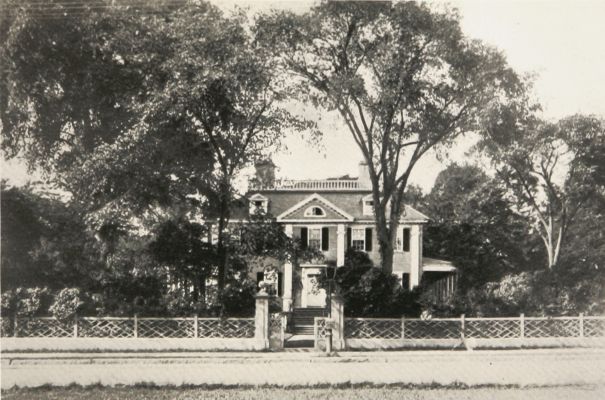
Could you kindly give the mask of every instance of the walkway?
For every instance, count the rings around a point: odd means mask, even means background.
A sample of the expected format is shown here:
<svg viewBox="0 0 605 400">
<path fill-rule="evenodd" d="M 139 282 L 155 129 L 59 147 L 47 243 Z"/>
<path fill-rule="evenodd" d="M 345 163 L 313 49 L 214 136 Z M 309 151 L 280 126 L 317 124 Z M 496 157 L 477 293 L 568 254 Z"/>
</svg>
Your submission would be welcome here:
<svg viewBox="0 0 605 400">
<path fill-rule="evenodd" d="M 160 385 L 203 385 L 276 385 L 281 386 L 349 383 L 400 384 L 424 384 L 437 383 L 445 385 L 457 382 L 469 385 L 499 384 L 504 385 L 578 385 L 582 384 L 605 385 L 605 349 L 552 349 L 547 350 L 464 351 L 358 352 L 344 352 L 335 357 L 328 357 L 320 353 L 130 353 L 108 354 L 99 353 L 79 354 L 2 354 L 2 373 L 1 388 L 6 389 L 14 386 L 67 385 L 71 383 L 86 385 L 99 383 L 108 385 L 150 382 Z"/>
</svg>

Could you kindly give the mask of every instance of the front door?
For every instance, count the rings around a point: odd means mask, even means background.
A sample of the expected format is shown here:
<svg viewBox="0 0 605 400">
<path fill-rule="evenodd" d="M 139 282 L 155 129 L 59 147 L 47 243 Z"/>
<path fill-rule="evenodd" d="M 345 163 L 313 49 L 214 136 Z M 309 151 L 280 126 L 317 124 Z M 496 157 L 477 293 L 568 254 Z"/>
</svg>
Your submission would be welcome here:
<svg viewBox="0 0 605 400">
<path fill-rule="evenodd" d="M 303 271 L 303 291 L 301 301 L 303 307 L 325 307 L 326 303 L 326 290 L 319 287 L 321 271 L 321 268 L 305 268 Z"/>
</svg>

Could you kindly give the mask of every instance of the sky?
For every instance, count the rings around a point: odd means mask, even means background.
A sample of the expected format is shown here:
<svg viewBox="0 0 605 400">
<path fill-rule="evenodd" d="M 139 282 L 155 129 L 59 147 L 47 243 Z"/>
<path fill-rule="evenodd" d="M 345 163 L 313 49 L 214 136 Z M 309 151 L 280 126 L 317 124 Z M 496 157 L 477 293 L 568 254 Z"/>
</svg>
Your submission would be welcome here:
<svg viewBox="0 0 605 400">
<path fill-rule="evenodd" d="M 469 37 L 479 39 L 503 51 L 512 67 L 519 73 L 531 73 L 536 75 L 534 94 L 544 107 L 544 117 L 551 119 L 557 119 L 577 113 L 605 115 L 605 0 L 523 0 L 461 0 L 448 2 L 460 11 L 462 29 Z M 311 147 L 302 137 L 290 136 L 285 140 L 287 149 L 273 156 L 279 176 L 294 179 L 318 179 L 349 174 L 356 177 L 361 154 L 337 114 L 318 115 L 319 126 L 324 135 L 321 148 Z M 438 160 L 435 154 L 428 153 L 416 166 L 409 181 L 421 186 L 425 191 L 430 190 L 438 173 L 452 162 L 464 162 L 469 159 L 466 153 L 474 142 L 473 137 L 463 137 L 449 152 L 447 158 Z M 228 11 L 235 5 L 248 7 L 253 11 L 265 11 L 271 8 L 287 9 L 297 12 L 304 12 L 315 2 L 308 0 L 215 0 L 216 4 Z M 8 178 L 12 184 L 22 184 L 31 178 L 19 162 L 2 160 L 2 178 Z"/>
</svg>

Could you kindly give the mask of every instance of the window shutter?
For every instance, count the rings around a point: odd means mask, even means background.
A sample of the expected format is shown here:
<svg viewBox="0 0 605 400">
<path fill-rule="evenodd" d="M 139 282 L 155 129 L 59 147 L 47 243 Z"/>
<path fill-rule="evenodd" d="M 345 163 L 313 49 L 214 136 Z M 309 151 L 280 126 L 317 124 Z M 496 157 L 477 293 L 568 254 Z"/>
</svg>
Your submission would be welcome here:
<svg viewBox="0 0 605 400">
<path fill-rule="evenodd" d="M 300 238 L 301 240 L 301 245 L 303 249 L 306 249 L 308 244 L 308 228 L 306 227 L 302 227 L 301 230 Z"/>
<path fill-rule="evenodd" d="M 403 251 L 405 252 L 409 252 L 410 250 L 410 229 L 408 228 L 404 228 L 403 231 Z"/>
<path fill-rule="evenodd" d="M 402 276 L 402 288 L 407 289 L 409 289 L 410 275 L 409 273 L 403 273 Z"/>
<path fill-rule="evenodd" d="M 329 228 L 327 227 L 323 227 L 322 230 L 322 250 L 324 251 L 328 251 L 329 249 Z"/>
<path fill-rule="evenodd" d="M 372 228 L 366 228 L 365 233 L 365 250 L 368 251 L 372 251 Z"/>
<path fill-rule="evenodd" d="M 278 273 L 278 286 L 277 288 L 278 296 L 282 296 L 283 294 L 283 288 L 282 290 L 283 284 L 283 273 L 279 272 Z"/>
<path fill-rule="evenodd" d="M 349 227 L 347 227 L 346 234 L 347 246 L 347 250 L 351 248 L 352 238 L 352 229 Z"/>
</svg>

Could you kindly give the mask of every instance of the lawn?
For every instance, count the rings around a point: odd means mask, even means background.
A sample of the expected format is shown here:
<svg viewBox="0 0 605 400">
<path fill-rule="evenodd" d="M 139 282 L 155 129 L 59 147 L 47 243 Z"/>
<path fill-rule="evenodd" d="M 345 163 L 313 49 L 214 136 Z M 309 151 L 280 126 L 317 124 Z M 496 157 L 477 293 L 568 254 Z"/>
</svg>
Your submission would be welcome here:
<svg viewBox="0 0 605 400">
<path fill-rule="evenodd" d="M 86 388 L 54 388 L 22 389 L 3 391 L 2 396 L 3 400 L 74 400 L 78 399 L 95 400 L 157 400 L 234 399 L 278 399 L 282 400 L 297 399 L 390 399 L 405 400 L 440 399 L 438 400 L 457 399 L 481 400 L 488 399 L 521 399 L 544 400 L 571 399 L 578 400 L 591 399 L 600 400 L 605 398 L 605 387 L 573 386 L 571 387 L 546 387 L 524 388 L 491 387 L 479 388 L 402 388 L 396 387 L 374 388 L 304 388 L 297 389 L 263 388 L 206 389 L 200 388 L 143 388 L 129 387 L 107 388 L 100 387 Z"/>
</svg>

